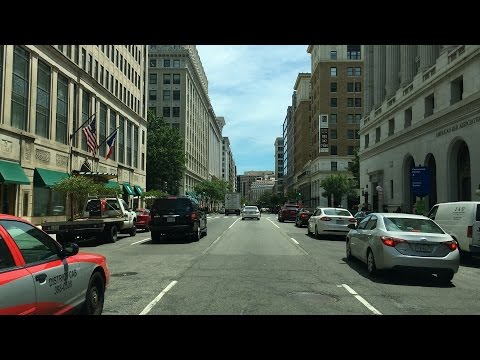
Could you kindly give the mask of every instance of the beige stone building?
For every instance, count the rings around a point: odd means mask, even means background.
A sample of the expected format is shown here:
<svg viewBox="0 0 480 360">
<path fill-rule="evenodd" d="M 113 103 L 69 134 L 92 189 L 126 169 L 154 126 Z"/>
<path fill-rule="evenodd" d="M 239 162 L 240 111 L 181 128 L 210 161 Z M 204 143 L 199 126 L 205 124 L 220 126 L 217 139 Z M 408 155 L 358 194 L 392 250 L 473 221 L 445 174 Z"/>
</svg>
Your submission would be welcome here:
<svg viewBox="0 0 480 360">
<path fill-rule="evenodd" d="M 1 212 L 21 216 L 35 223 L 65 217 L 65 200 L 50 189 L 54 183 L 76 171 L 83 171 L 110 174 L 105 176 L 97 174 L 98 179 L 111 180 L 110 186 L 124 185 L 125 198 L 133 203 L 133 198 L 145 189 L 146 166 L 145 162 L 147 130 L 145 88 L 147 49 L 144 45 L 0 45 L 0 198 L 2 202 Z M 88 149 L 85 134 L 81 131 L 74 133 L 89 117 L 95 121 L 97 142 L 100 146 L 94 157 Z M 105 140 L 116 128 L 118 131 L 113 152 L 109 159 L 105 160 L 108 149 Z"/>
</svg>

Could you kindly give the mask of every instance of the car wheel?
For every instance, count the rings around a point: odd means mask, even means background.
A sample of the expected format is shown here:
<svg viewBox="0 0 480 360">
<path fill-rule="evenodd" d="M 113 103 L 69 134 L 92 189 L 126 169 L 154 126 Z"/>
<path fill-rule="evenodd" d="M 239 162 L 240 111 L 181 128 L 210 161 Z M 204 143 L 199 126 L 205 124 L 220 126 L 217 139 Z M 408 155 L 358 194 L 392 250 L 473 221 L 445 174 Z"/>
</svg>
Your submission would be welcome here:
<svg viewBox="0 0 480 360">
<path fill-rule="evenodd" d="M 194 240 L 192 241 L 198 242 L 200 240 L 201 236 L 201 231 L 200 226 L 197 226 L 197 230 L 195 234 L 194 232 L 192 239 Z"/>
<path fill-rule="evenodd" d="M 241 220 L 245 220 L 245 218 L 243 216 Z"/>
<path fill-rule="evenodd" d="M 450 283 L 454 276 L 454 272 L 452 271 L 445 271 L 437 274 L 438 279 L 443 283 Z"/>
<path fill-rule="evenodd" d="M 131 228 L 129 233 L 131 237 L 132 236 L 135 236 L 137 231 L 136 226 L 137 225 L 133 224 L 132 228 Z"/>
<path fill-rule="evenodd" d="M 315 227 L 315 238 L 318 239 L 319 239 L 318 229 L 316 225 Z"/>
<path fill-rule="evenodd" d="M 311 233 L 308 223 L 307 225 L 307 235 L 311 236 L 312 232 Z"/>
<path fill-rule="evenodd" d="M 161 234 L 157 232 L 153 232 L 152 230 L 151 234 L 151 238 L 153 243 L 159 243 L 161 240 Z"/>
<path fill-rule="evenodd" d="M 349 239 L 347 239 L 346 244 L 346 258 L 347 260 L 351 260 L 352 259 L 350 243 Z"/>
<path fill-rule="evenodd" d="M 369 275 L 374 276 L 377 271 L 377 270 L 373 253 L 371 249 L 369 249 L 367 255 L 367 270 Z"/>
<path fill-rule="evenodd" d="M 104 280 L 102 276 L 99 272 L 96 272 L 91 276 L 86 294 L 85 302 L 83 312 L 86 315 L 101 315 L 103 310 L 104 300 L 105 284 Z"/>
<path fill-rule="evenodd" d="M 114 225 L 105 231 L 105 236 L 106 242 L 113 243 L 114 243 L 117 241 L 118 237 L 118 233 L 117 229 L 115 225 Z"/>
<path fill-rule="evenodd" d="M 203 236 L 207 236 L 207 228 L 206 226 L 203 232 Z"/>
<path fill-rule="evenodd" d="M 145 232 L 149 232 L 150 230 L 149 226 L 147 224 L 144 229 Z"/>
</svg>

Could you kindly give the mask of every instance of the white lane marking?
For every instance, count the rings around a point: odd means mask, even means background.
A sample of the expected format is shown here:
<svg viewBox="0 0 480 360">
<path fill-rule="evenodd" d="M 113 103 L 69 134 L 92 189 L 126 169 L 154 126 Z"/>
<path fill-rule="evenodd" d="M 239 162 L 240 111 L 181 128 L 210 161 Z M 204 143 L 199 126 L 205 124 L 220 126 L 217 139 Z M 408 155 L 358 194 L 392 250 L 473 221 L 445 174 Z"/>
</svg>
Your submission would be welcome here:
<svg viewBox="0 0 480 360">
<path fill-rule="evenodd" d="M 132 245 L 148 241 L 149 240 L 151 240 L 151 238 L 147 238 L 142 240 L 140 240 L 132 243 L 129 245 Z"/>
<path fill-rule="evenodd" d="M 279 226 L 275 224 L 272 220 L 269 219 L 271 218 L 267 218 L 267 220 L 271 222 L 272 224 L 278 228 L 281 228 Z"/>
<path fill-rule="evenodd" d="M 160 294 L 146 306 L 139 315 L 144 315 L 148 314 L 153 307 L 165 294 L 167 292 L 179 281 L 175 280 L 174 280 L 163 290 L 160 293 Z"/>
<path fill-rule="evenodd" d="M 233 227 L 236 222 L 240 220 L 240 218 L 238 218 L 233 222 L 235 223 L 232 223 L 229 227 L 229 229 Z"/>
<path fill-rule="evenodd" d="M 210 249 L 211 248 L 218 242 L 225 232 L 231 228 L 240 218 L 237 218 L 232 225 L 230 225 L 228 229 L 226 229 L 216 238 L 214 242 L 209 245 L 202 253 L 202 254 L 206 254 Z"/>
<path fill-rule="evenodd" d="M 299 245 L 299 242 L 297 241 L 293 238 L 290 239 L 296 244 Z"/>
<path fill-rule="evenodd" d="M 382 313 L 380 312 L 374 307 L 369 303 L 355 291 L 349 286 L 345 284 L 341 284 L 343 285 L 336 285 L 339 287 L 343 287 L 359 301 L 366 307 L 376 315 L 382 315 Z"/>
</svg>

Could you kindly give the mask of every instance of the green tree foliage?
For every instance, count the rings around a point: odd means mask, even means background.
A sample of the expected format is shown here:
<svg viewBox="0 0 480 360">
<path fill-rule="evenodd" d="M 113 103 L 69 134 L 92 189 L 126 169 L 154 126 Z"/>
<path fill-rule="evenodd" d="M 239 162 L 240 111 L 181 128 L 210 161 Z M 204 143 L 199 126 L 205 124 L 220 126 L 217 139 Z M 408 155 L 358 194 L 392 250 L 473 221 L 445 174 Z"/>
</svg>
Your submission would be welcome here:
<svg viewBox="0 0 480 360">
<path fill-rule="evenodd" d="M 213 201 L 224 202 L 225 194 L 232 191 L 230 183 L 226 181 L 215 178 L 209 181 L 204 181 L 196 185 L 194 189 L 197 194 L 203 199 L 212 205 Z"/>
<path fill-rule="evenodd" d="M 145 203 L 145 207 L 147 208 L 151 208 L 152 205 L 155 198 L 159 198 L 169 195 L 165 192 L 160 190 L 151 190 L 144 192 Z"/>
<path fill-rule="evenodd" d="M 73 176 L 66 178 L 56 184 L 52 187 L 54 191 L 59 193 L 66 197 L 70 203 L 70 211 L 71 215 L 70 220 L 75 219 L 82 211 L 88 196 L 112 196 L 116 197 L 121 192 L 120 188 L 116 189 L 106 187 L 106 184 L 96 182 L 91 178 L 83 176 Z"/>
<path fill-rule="evenodd" d="M 334 197 L 334 204 L 330 204 L 333 206 L 340 202 L 343 196 L 349 194 L 353 191 L 352 187 L 355 183 L 344 174 L 333 174 L 321 181 L 320 185 L 324 190 L 322 196 L 330 200 L 332 193 Z"/>
<path fill-rule="evenodd" d="M 356 188 L 359 188 L 360 180 L 359 158 L 358 152 L 358 148 L 356 148 L 354 153 L 354 157 L 352 162 L 348 164 L 348 169 L 352 174 L 354 178 L 356 184 Z"/>
<path fill-rule="evenodd" d="M 178 131 L 165 122 L 162 117 L 157 116 L 150 112 L 148 114 L 148 132 L 147 143 L 148 147 L 147 156 L 147 168 L 146 185 L 147 191 L 154 190 L 161 190 L 171 194 L 178 194 L 179 187 L 185 171 L 185 156 L 183 140 Z"/>
</svg>

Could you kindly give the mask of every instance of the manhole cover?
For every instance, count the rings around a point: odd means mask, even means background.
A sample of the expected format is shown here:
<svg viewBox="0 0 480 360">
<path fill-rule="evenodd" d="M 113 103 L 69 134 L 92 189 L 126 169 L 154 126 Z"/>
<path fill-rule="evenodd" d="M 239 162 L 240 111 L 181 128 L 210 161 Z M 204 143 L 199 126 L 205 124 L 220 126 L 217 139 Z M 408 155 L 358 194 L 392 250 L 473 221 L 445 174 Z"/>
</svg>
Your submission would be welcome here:
<svg viewBox="0 0 480 360">
<path fill-rule="evenodd" d="M 309 292 L 292 292 L 294 293 L 289 293 L 288 296 L 297 299 L 307 301 L 322 302 L 320 303 L 334 302 L 338 300 L 335 296 L 317 293 Z"/>
<path fill-rule="evenodd" d="M 122 273 L 117 273 L 109 275 L 112 277 L 118 277 L 129 276 L 139 274 L 136 272 L 124 272 Z"/>
</svg>

